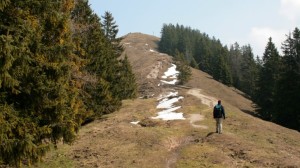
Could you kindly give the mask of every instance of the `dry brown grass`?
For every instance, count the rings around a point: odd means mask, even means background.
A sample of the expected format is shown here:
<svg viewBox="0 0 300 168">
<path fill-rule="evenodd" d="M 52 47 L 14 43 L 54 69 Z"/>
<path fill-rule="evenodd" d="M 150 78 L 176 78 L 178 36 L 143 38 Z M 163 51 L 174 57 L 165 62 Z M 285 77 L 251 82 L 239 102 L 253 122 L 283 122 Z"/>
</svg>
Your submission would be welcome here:
<svg viewBox="0 0 300 168">
<path fill-rule="evenodd" d="M 105 116 L 105 119 L 88 124 L 82 128 L 75 143 L 71 146 L 64 146 L 47 157 L 44 164 L 39 165 L 39 167 L 47 167 L 42 165 L 53 165 L 57 167 L 103 167 L 107 168 L 124 167 L 137 168 L 144 167 L 155 168 L 176 167 L 180 168 L 213 167 L 300 167 L 300 136 L 299 132 L 282 127 L 272 123 L 261 120 L 243 112 L 244 111 L 253 112 L 252 102 L 242 96 L 241 92 L 214 81 L 209 75 L 193 68 L 192 80 L 186 85 L 192 88 L 201 89 L 203 94 L 217 99 L 221 99 L 226 110 L 227 118 L 224 122 L 224 134 L 214 134 L 215 128 L 215 122 L 212 118 L 212 108 L 201 103 L 201 99 L 188 93 L 189 88 L 181 88 L 166 86 L 158 87 L 159 78 L 146 78 L 158 61 L 162 63 L 158 77 L 170 66 L 171 57 L 154 52 L 150 52 L 150 48 L 156 50 L 159 38 L 138 33 L 128 35 L 123 41 L 128 56 L 134 68 L 140 88 L 140 96 L 154 97 L 147 99 L 125 100 L 120 110 L 112 114 Z M 156 107 L 157 103 L 156 96 L 171 88 L 177 90 L 184 98 L 177 103 L 183 107 L 179 111 L 184 113 L 186 117 L 190 114 L 200 114 L 205 118 L 201 121 L 196 124 L 206 125 L 209 129 L 196 128 L 191 125 L 188 119 L 175 121 L 152 120 L 158 111 Z M 132 121 L 144 121 L 145 126 L 131 124 Z"/>
</svg>

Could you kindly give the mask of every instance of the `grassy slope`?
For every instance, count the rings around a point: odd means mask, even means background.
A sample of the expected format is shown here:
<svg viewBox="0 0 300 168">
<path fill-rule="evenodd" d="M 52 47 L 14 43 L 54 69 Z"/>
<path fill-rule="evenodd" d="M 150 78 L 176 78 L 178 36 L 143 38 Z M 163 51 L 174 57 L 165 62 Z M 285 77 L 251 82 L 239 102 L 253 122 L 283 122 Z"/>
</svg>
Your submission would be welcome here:
<svg viewBox="0 0 300 168">
<path fill-rule="evenodd" d="M 158 38 L 141 34 L 130 34 L 124 39 L 124 43 L 128 43 L 126 47 L 126 51 L 132 63 L 140 85 L 141 95 L 150 95 L 154 94 L 153 98 L 145 99 L 127 100 L 123 102 L 123 107 L 118 111 L 105 117 L 102 121 L 96 121 L 85 126 L 81 129 L 77 141 L 71 146 L 62 146 L 57 150 L 50 153 L 38 167 L 129 167 L 188 167 L 300 167 L 300 136 L 299 132 L 285 128 L 272 123 L 261 120 L 243 112 L 253 112 L 251 101 L 243 98 L 239 92 L 225 86 L 211 79 L 209 75 L 197 70 L 193 70 L 193 79 L 187 85 L 193 88 L 199 88 L 207 95 L 221 99 L 226 109 L 227 118 L 224 122 L 224 134 L 215 134 L 215 123 L 211 115 L 211 108 L 201 103 L 200 99 L 187 93 L 190 89 L 175 88 L 184 98 L 178 104 L 182 106 L 181 110 L 187 118 L 189 114 L 200 114 L 204 116 L 204 120 L 197 123 L 208 126 L 208 129 L 196 128 L 192 127 L 188 120 L 171 121 L 149 120 L 150 117 L 156 116 L 157 95 L 169 88 L 157 87 L 158 79 L 144 79 L 158 61 L 163 63 L 159 77 L 170 64 L 170 57 L 157 53 L 149 52 L 149 48 L 155 49 Z M 146 127 L 129 123 L 137 120 L 141 121 L 148 126 Z"/>
</svg>

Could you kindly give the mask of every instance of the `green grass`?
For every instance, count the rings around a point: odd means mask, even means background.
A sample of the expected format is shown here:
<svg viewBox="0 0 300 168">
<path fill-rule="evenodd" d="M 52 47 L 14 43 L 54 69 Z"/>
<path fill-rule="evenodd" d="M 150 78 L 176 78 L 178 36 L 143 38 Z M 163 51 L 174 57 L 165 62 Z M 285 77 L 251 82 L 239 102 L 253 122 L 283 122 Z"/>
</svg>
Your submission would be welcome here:
<svg viewBox="0 0 300 168">
<path fill-rule="evenodd" d="M 30 166 L 23 166 L 26 168 L 74 168 L 75 166 L 72 160 L 66 156 L 65 151 L 67 146 L 65 147 L 61 146 L 61 148 L 56 150 L 54 149 L 52 149 L 52 151 L 48 153 L 44 159 L 40 162 L 35 164 L 36 165 Z"/>
</svg>

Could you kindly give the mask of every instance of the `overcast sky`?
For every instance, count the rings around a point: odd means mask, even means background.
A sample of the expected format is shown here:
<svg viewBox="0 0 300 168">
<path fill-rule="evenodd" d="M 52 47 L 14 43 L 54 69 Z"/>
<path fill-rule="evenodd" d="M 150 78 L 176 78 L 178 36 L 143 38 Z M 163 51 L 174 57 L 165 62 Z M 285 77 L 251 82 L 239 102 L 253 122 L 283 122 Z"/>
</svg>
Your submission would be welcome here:
<svg viewBox="0 0 300 168">
<path fill-rule="evenodd" d="M 211 37 L 213 36 L 221 41 L 223 45 L 230 45 L 237 41 L 241 45 L 250 44 L 253 49 L 254 55 L 262 56 L 269 37 L 272 37 L 277 49 L 281 52 L 281 43 L 286 39 L 286 35 L 293 31 L 296 27 L 300 28 L 300 0 L 89 0 L 91 7 L 99 16 L 103 15 L 105 11 L 111 12 L 119 28 L 119 36 L 125 35 L 131 32 L 139 32 L 160 37 L 163 24 L 178 24 L 191 27 L 193 29 L 197 29 Z"/>
</svg>

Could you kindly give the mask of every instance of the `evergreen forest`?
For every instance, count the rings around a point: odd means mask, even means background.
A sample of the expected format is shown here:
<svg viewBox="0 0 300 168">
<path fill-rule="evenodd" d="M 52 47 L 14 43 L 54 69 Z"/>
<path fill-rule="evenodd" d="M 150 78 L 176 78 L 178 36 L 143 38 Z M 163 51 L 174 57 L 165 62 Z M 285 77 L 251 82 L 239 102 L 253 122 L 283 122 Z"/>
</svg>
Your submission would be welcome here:
<svg viewBox="0 0 300 168">
<path fill-rule="evenodd" d="M 0 124 L 0 165 L 9 164 L 18 167 L 25 163 L 29 165 L 40 160 L 42 156 L 59 142 L 72 144 L 81 125 L 120 108 L 122 99 L 135 98 L 137 87 L 133 73 L 127 57 L 120 58 L 123 49 L 120 43 L 121 38 L 117 38 L 118 26 L 110 12 L 105 12 L 102 17 L 98 17 L 91 9 L 87 0 L 40 1 L 36 0 L 1 0 L 0 5 Z"/>
<path fill-rule="evenodd" d="M 286 36 L 286 40 L 282 44 L 281 48 L 283 54 L 281 55 L 273 42 L 271 37 L 269 38 L 262 56 L 254 56 L 250 45 L 240 46 L 237 42 L 229 46 L 225 46 L 217 39 L 199 31 L 182 25 L 164 24 L 161 31 L 161 38 L 159 44 L 159 51 L 177 57 L 178 51 L 190 66 L 208 73 L 215 79 L 228 86 L 236 88 L 244 92 L 246 97 L 250 98 L 256 105 L 257 115 L 263 119 L 277 123 L 286 127 L 300 131 L 300 113 L 298 109 L 297 101 L 300 100 L 300 30 L 296 28 Z"/>
</svg>

